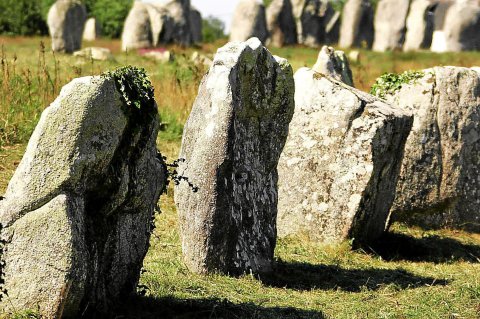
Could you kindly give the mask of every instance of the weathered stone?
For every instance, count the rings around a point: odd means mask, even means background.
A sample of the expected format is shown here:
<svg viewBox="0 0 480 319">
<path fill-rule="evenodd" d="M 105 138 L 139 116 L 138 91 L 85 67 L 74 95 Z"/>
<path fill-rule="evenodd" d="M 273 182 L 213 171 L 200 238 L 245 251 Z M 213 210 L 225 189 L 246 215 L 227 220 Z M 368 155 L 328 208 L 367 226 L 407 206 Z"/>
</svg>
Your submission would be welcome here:
<svg viewBox="0 0 480 319">
<path fill-rule="evenodd" d="M 444 29 L 446 45 L 446 51 L 450 52 L 454 52 L 474 50 L 480 50 L 480 6 L 477 0 L 463 1 L 457 2 L 448 9 L 445 19 Z"/>
<path fill-rule="evenodd" d="M 44 111 L 27 147 L 25 154 L 9 184 L 4 198 L 0 203 L 0 222 L 3 226 L 0 236 L 7 241 L 2 258 L 5 262 L 5 286 L 9 295 L 0 304 L 0 309 L 8 312 L 26 309 L 38 310 L 44 318 L 89 317 L 91 313 L 107 311 L 121 297 L 135 290 L 148 246 L 154 209 L 165 182 L 164 165 L 158 155 L 155 143 L 158 131 L 158 117 L 152 89 L 145 89 L 146 79 L 138 77 L 132 71 L 124 71 L 122 80 L 117 72 L 113 77 L 100 76 L 75 79 L 63 88 L 58 98 Z M 122 94 L 120 89 L 122 85 L 128 87 Z"/>
<path fill-rule="evenodd" d="M 153 50 L 149 50 L 142 54 L 143 55 L 146 57 L 154 59 L 162 63 L 173 62 L 175 58 L 173 53 L 167 50 L 161 51 Z"/>
<path fill-rule="evenodd" d="M 380 0 L 377 5 L 377 7 L 374 22 L 375 35 L 374 39 L 373 50 L 383 52 L 389 50 L 401 50 L 405 40 L 406 26 L 406 22 L 410 4 L 410 0 Z"/>
<path fill-rule="evenodd" d="M 191 45 L 193 40 L 192 36 L 192 32 L 190 24 L 190 0 L 169 0 L 164 3 L 151 3 L 161 11 L 166 11 L 170 20 L 165 26 L 165 32 L 161 34 L 159 42 L 164 44 L 173 43 L 179 44 L 185 46 Z"/>
<path fill-rule="evenodd" d="M 94 41 L 99 37 L 101 36 L 101 27 L 100 25 L 95 18 L 90 18 L 86 21 L 83 34 L 83 40 L 88 41 Z"/>
<path fill-rule="evenodd" d="M 252 37 L 257 37 L 263 44 L 267 40 L 268 36 L 265 8 L 261 0 L 240 0 L 237 6 L 236 6 L 232 21 L 230 33 L 230 41 L 246 41 Z"/>
<path fill-rule="evenodd" d="M 325 29 L 324 20 L 322 14 L 325 13 L 326 7 L 325 9 L 326 3 L 319 0 L 292 0 L 293 11 L 295 19 L 297 23 L 297 38 L 299 43 L 312 47 L 318 47 L 325 41 Z"/>
<path fill-rule="evenodd" d="M 87 15 L 85 6 L 78 0 L 57 0 L 49 10 L 47 19 L 50 35 L 52 39 L 52 50 L 58 52 L 71 53 L 81 48 L 82 38 L 84 28 Z"/>
<path fill-rule="evenodd" d="M 316 63 L 312 69 L 316 72 L 320 73 L 333 78 L 346 84 L 353 87 L 354 86 L 352 72 L 349 65 L 348 59 L 343 51 L 336 51 L 331 47 L 323 46 L 319 53 L 318 58 Z"/>
<path fill-rule="evenodd" d="M 412 125 L 412 117 L 402 110 L 335 80 L 321 75 L 310 69 L 303 68 L 295 73 L 295 112 L 290 126 L 288 138 L 278 165 L 279 179 L 278 232 L 279 236 L 303 233 L 315 241 L 334 243 L 350 238 L 359 243 L 365 243 L 377 239 L 384 232 L 390 207 L 394 199 L 396 181 L 401 163 L 404 144 Z"/>
<path fill-rule="evenodd" d="M 431 51 L 440 53 L 446 51 L 446 42 L 444 28 L 445 17 L 447 12 L 450 7 L 455 1 L 439 1 L 435 8 L 434 13 L 434 30 L 433 34 L 432 39 Z"/>
<path fill-rule="evenodd" d="M 480 214 L 478 208 L 478 203 L 480 196 L 480 182 L 478 178 L 480 170 L 480 132 L 479 128 L 480 114 L 480 85 L 479 74 L 473 70 L 457 67 L 438 67 L 424 71 L 424 76 L 411 84 L 404 84 L 400 90 L 386 97 L 389 101 L 413 113 L 415 118 L 413 128 L 406 143 L 405 154 L 398 183 L 396 199 L 392 208 L 392 218 L 427 227 L 438 227 L 449 226 L 480 230 Z"/>
<path fill-rule="evenodd" d="M 73 55 L 75 56 L 82 57 L 87 59 L 100 60 L 98 61 L 114 60 L 113 56 L 111 52 L 108 48 L 94 47 L 88 47 L 78 51 L 74 52 Z"/>
<path fill-rule="evenodd" d="M 266 12 L 267 26 L 270 36 L 269 43 L 276 47 L 281 47 L 285 45 L 297 44 L 297 36 L 296 23 L 293 14 L 293 9 L 290 0 L 274 0 L 269 5 Z"/>
<path fill-rule="evenodd" d="M 171 42 L 173 38 L 174 28 L 174 22 L 166 8 L 162 6 L 150 4 L 146 4 L 151 26 L 152 38 L 152 45 L 155 47 L 162 43 L 165 44 Z"/>
<path fill-rule="evenodd" d="M 339 40 L 340 29 L 341 21 L 341 13 L 333 8 L 331 1 L 327 1 L 323 0 L 323 10 L 321 14 L 323 21 L 325 36 L 324 43 L 329 44 L 337 44 Z"/>
<path fill-rule="evenodd" d="M 413 0 L 410 7 L 410 11 L 406 22 L 407 30 L 404 47 L 404 51 L 410 51 L 422 49 L 427 49 L 431 47 L 434 28 L 434 9 L 437 4 L 431 0 Z"/>
<path fill-rule="evenodd" d="M 357 47 L 368 48 L 372 47 L 374 36 L 374 25 L 373 27 L 374 15 L 373 8 L 369 0 L 348 0 L 343 8 L 340 32 L 339 46 L 343 48 Z"/>
<path fill-rule="evenodd" d="M 135 1 L 125 21 L 122 37 L 122 50 L 127 51 L 142 48 L 150 48 L 153 44 L 153 39 L 151 26 L 151 22 L 149 14 L 149 5 L 139 1 Z"/>
<path fill-rule="evenodd" d="M 192 40 L 195 43 L 200 43 L 203 41 L 202 28 L 202 15 L 196 8 L 192 7 L 190 9 L 190 15 L 189 15 Z"/>
<path fill-rule="evenodd" d="M 277 188 L 277 163 L 288 133 L 288 126 L 293 113 L 294 105 L 292 69 L 286 60 L 271 55 L 257 38 L 242 43 L 236 42 L 230 43 L 218 50 L 212 67 L 202 82 L 190 116 L 185 126 L 180 156 L 185 160 L 178 169 L 179 175 L 187 177 L 193 187 L 198 187 L 197 193 L 183 180 L 175 189 L 175 201 L 178 207 L 180 228 L 185 262 L 190 270 L 201 273 L 218 272 L 234 275 L 253 272 L 258 273 L 271 271 L 276 240 Z"/>
</svg>

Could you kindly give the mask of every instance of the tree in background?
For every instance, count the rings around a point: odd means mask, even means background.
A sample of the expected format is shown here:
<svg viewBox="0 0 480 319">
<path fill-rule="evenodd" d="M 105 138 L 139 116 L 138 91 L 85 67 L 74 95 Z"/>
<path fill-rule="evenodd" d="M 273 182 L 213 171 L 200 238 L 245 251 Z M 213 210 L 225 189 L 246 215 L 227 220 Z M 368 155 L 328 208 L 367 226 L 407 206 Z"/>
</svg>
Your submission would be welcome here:
<svg viewBox="0 0 480 319">
<path fill-rule="evenodd" d="M 48 35 L 47 17 L 50 7 L 54 4 L 56 0 L 0 0 L 0 34 L 19 35 Z M 97 18 L 102 28 L 102 35 L 114 38 L 120 36 L 122 31 L 124 22 L 134 0 L 83 0 L 82 2 L 86 5 L 89 16 Z"/>
<path fill-rule="evenodd" d="M 202 20 L 202 27 L 203 41 L 207 43 L 211 43 L 214 42 L 219 39 L 225 38 L 226 36 L 224 32 L 225 28 L 225 26 L 224 22 L 217 18 L 213 16 L 208 16 Z"/>
</svg>

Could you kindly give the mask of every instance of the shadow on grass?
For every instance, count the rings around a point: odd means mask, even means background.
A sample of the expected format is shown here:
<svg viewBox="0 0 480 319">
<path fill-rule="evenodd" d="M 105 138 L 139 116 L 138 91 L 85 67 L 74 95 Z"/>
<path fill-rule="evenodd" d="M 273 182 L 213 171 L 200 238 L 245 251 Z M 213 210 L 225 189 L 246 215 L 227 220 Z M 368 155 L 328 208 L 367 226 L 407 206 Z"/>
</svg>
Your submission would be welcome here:
<svg viewBox="0 0 480 319">
<path fill-rule="evenodd" d="M 452 238 L 442 237 L 435 235 L 419 238 L 397 233 L 386 233 L 381 239 L 374 243 L 369 247 L 363 248 L 370 252 L 379 255 L 384 259 L 390 261 L 396 261 L 400 260 L 420 262 L 446 263 L 449 262 L 464 261 L 480 263 L 480 246 L 471 244 L 466 244 Z"/>
<path fill-rule="evenodd" d="M 314 265 L 306 263 L 288 262 L 278 261 L 275 266 L 274 273 L 267 275 L 263 275 L 260 279 L 266 286 L 285 288 L 296 290 L 309 290 L 313 289 L 326 290 L 341 290 L 351 292 L 359 292 L 365 290 L 377 290 L 387 285 L 394 285 L 396 289 L 405 289 L 414 288 L 427 285 L 445 285 L 449 283 L 444 280 L 440 280 L 430 277 L 423 277 L 415 275 L 401 269 L 377 269 L 373 268 L 361 269 L 344 269 L 340 267 L 332 265 Z"/>
<path fill-rule="evenodd" d="M 295 308 L 263 307 L 250 303 L 234 304 L 227 300 L 215 299 L 189 299 L 159 298 L 135 296 L 125 301 L 121 308 L 113 317 L 129 319 L 131 318 L 148 319 L 152 318 L 173 319 L 241 319 L 275 319 L 279 318 L 292 319 L 324 319 L 328 318 L 322 312 L 304 310 Z"/>
</svg>

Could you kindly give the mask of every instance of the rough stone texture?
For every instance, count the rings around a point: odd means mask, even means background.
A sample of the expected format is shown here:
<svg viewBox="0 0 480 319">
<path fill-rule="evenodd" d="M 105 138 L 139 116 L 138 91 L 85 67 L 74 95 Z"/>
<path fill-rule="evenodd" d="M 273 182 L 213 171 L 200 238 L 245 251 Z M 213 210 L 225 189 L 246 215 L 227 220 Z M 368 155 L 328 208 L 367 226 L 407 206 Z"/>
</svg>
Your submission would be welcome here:
<svg viewBox="0 0 480 319">
<path fill-rule="evenodd" d="M 153 44 L 153 40 L 151 22 L 149 14 L 149 9 L 150 5 L 141 2 L 135 1 L 125 21 L 122 37 L 122 50 L 127 51 L 142 48 L 150 48 Z"/>
<path fill-rule="evenodd" d="M 125 105 L 114 79 L 98 76 L 75 79 L 63 88 L 58 98 L 44 111 L 27 147 L 25 154 L 9 184 L 4 198 L 0 203 L 0 222 L 4 227 L 0 236 L 7 241 L 3 257 L 5 261 L 5 287 L 9 294 L 0 304 L 0 309 L 8 311 L 29 309 L 38 310 L 42 318 L 87 317 L 94 311 L 107 311 L 120 296 L 134 291 L 148 246 L 153 212 L 165 181 L 164 166 L 157 154 L 155 141 L 158 131 L 158 119 L 153 94 L 149 102 L 142 102 L 141 109 Z"/>
<path fill-rule="evenodd" d="M 374 14 L 372 5 L 369 0 L 348 0 L 345 5 L 342 12 L 342 18 L 340 32 L 339 46 L 343 48 L 358 47 L 371 48 L 373 43 L 374 35 L 374 27 L 373 23 L 374 19 Z"/>
<path fill-rule="evenodd" d="M 266 12 L 267 26 L 270 36 L 269 43 L 276 47 L 281 47 L 285 45 L 297 44 L 297 36 L 296 23 L 294 18 L 292 5 L 290 0 L 274 0 L 269 5 Z"/>
<path fill-rule="evenodd" d="M 325 41 L 325 22 L 324 15 L 328 8 L 329 3 L 319 0 L 292 0 L 293 11 L 295 19 L 297 23 L 297 37 L 299 43 L 312 47 L 318 47 Z"/>
<path fill-rule="evenodd" d="M 295 112 L 290 127 L 288 138 L 278 165 L 279 178 L 278 229 L 279 237 L 302 232 L 313 240 L 334 243 L 350 238 L 361 244 L 377 239 L 384 232 L 390 207 L 394 198 L 396 182 L 402 159 L 404 144 L 412 125 L 412 117 L 402 110 L 335 80 L 321 75 L 310 69 L 303 68 L 295 73 Z"/>
<path fill-rule="evenodd" d="M 81 48 L 82 38 L 84 28 L 87 15 L 85 6 L 79 0 L 57 0 L 49 10 L 47 19 L 50 35 L 52 39 L 52 50 L 56 52 L 71 53 Z"/>
<path fill-rule="evenodd" d="M 318 58 L 316 63 L 312 69 L 317 72 L 326 75 L 344 83 L 350 86 L 354 86 L 352 72 L 350 68 L 348 59 L 343 51 L 336 51 L 331 47 L 323 46 L 319 53 Z"/>
<path fill-rule="evenodd" d="M 445 19 L 444 29 L 446 45 L 446 51 L 453 52 L 476 50 L 480 49 L 480 6 L 477 0 L 471 1 L 468 0 L 455 3 L 448 9 Z"/>
<path fill-rule="evenodd" d="M 83 40 L 88 41 L 94 41 L 99 37 L 101 36 L 101 29 L 100 25 L 95 18 L 90 18 L 86 21 L 83 34 Z"/>
<path fill-rule="evenodd" d="M 404 47 L 404 51 L 410 51 L 430 48 L 434 29 L 434 11 L 436 4 L 430 0 L 413 0 L 411 4 L 410 11 L 406 22 L 407 30 Z"/>
<path fill-rule="evenodd" d="M 374 22 L 375 35 L 374 39 L 373 50 L 381 52 L 389 50 L 401 50 L 405 40 L 406 26 L 406 22 L 410 4 L 410 0 L 380 0 L 377 5 L 377 7 Z"/>
<path fill-rule="evenodd" d="M 192 7 L 190 9 L 190 26 L 191 30 L 192 40 L 195 43 L 200 43 L 203 41 L 202 28 L 202 15 L 196 8 Z"/>
<path fill-rule="evenodd" d="M 220 272 L 233 275 L 271 271 L 276 241 L 277 188 L 277 164 L 288 133 L 288 126 L 294 110 L 292 69 L 286 60 L 271 55 L 261 44 L 257 38 L 242 43 L 236 42 L 230 43 L 218 50 L 212 67 L 202 82 L 190 116 L 185 126 L 180 157 L 185 159 L 178 169 L 179 174 L 188 177 L 190 183 L 199 188 L 196 193 L 183 181 L 175 188 L 175 201 L 178 207 L 183 252 L 185 261 L 190 270 L 201 273 Z"/>
<path fill-rule="evenodd" d="M 396 199 L 392 208 L 392 217 L 413 223 L 421 226 L 432 227 L 452 226 L 480 231 L 480 214 L 478 208 L 480 196 L 480 182 L 478 178 L 480 167 L 480 132 L 478 124 L 480 120 L 480 85 L 479 74 L 473 70 L 457 67 L 437 67 L 425 71 L 425 76 L 412 84 L 403 86 L 398 92 L 387 97 L 389 101 L 413 113 L 415 117 L 413 128 L 406 144 L 405 153 L 397 189 Z"/>
<path fill-rule="evenodd" d="M 230 41 L 246 41 L 252 37 L 257 37 L 264 44 L 269 35 L 267 28 L 266 15 L 265 8 L 261 0 L 240 0 L 237 6 L 236 6 L 232 21 L 230 32 Z"/>
<path fill-rule="evenodd" d="M 73 55 L 75 56 L 82 57 L 87 59 L 100 60 L 98 61 L 114 60 L 114 58 L 110 50 L 111 49 L 106 48 L 96 47 L 88 47 L 78 51 L 74 52 Z"/>
</svg>

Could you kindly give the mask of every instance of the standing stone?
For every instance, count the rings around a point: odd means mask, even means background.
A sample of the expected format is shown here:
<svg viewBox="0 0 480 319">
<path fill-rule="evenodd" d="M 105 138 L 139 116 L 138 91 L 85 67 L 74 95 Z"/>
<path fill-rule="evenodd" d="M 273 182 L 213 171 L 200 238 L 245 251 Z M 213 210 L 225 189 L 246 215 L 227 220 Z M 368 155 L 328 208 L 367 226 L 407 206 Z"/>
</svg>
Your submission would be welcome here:
<svg viewBox="0 0 480 319">
<path fill-rule="evenodd" d="M 190 9 L 190 17 L 189 15 L 192 40 L 195 43 L 200 43 L 203 41 L 202 28 L 202 15 L 196 8 L 192 7 Z"/>
<path fill-rule="evenodd" d="M 174 22 L 169 13 L 167 9 L 164 7 L 148 3 L 149 4 L 145 4 L 149 15 L 151 31 L 152 35 L 152 43 L 153 47 L 158 47 L 161 43 L 165 44 L 173 41 L 174 26 Z"/>
<path fill-rule="evenodd" d="M 405 149 L 405 157 L 403 161 L 397 188 L 397 194 L 392 210 L 392 219 L 405 221 L 425 227 L 458 227 L 480 231 L 480 214 L 478 207 L 480 196 L 480 181 L 478 177 L 480 172 L 480 131 L 479 127 L 480 115 L 480 81 L 478 72 L 466 68 L 454 67 L 435 67 L 424 72 L 424 76 L 411 84 L 402 86 L 400 90 L 387 96 L 388 100 L 398 106 L 413 113 L 415 118 L 413 128 L 408 138 Z"/>
<path fill-rule="evenodd" d="M 402 110 L 385 103 L 370 95 L 327 77 L 323 76 L 308 68 L 303 68 L 295 73 L 295 112 L 290 126 L 288 138 L 278 166 L 279 178 L 278 231 L 279 236 L 302 233 L 317 241 L 335 243 L 351 238 L 360 243 L 367 243 L 376 239 L 383 234 L 391 205 L 394 199 L 396 182 L 401 163 L 404 144 L 412 125 L 412 117 Z"/>
<path fill-rule="evenodd" d="M 149 5 L 138 1 L 135 1 L 126 19 L 122 35 L 122 50 L 125 51 L 143 48 L 148 48 L 153 45 L 152 38 L 151 22 L 148 9 Z"/>
<path fill-rule="evenodd" d="M 402 49 L 405 39 L 407 17 L 409 10 L 410 0 L 380 0 L 378 3 L 374 21 L 375 35 L 373 49 L 375 51 L 383 52 L 389 50 L 397 50 Z"/>
<path fill-rule="evenodd" d="M 293 10 L 294 16 L 297 23 L 298 42 L 307 46 L 314 47 L 318 47 L 325 41 L 325 31 L 324 20 L 322 16 L 322 12 L 325 13 L 325 6 L 327 4 L 319 0 L 292 0 Z"/>
<path fill-rule="evenodd" d="M 475 50 L 480 50 L 480 6 L 477 0 L 467 0 L 453 4 L 448 10 L 445 19 L 444 29 L 446 45 L 446 51 L 451 52 L 455 52 Z"/>
<path fill-rule="evenodd" d="M 342 12 L 342 17 L 340 33 L 339 46 L 343 48 L 358 47 L 371 49 L 374 37 L 374 27 L 373 23 L 374 19 L 374 12 L 370 0 L 348 0 L 345 5 Z"/>
<path fill-rule="evenodd" d="M 413 0 L 407 20 L 407 32 L 404 47 L 404 51 L 411 51 L 430 48 L 434 29 L 434 11 L 436 4 L 430 0 Z"/>
<path fill-rule="evenodd" d="M 88 41 L 94 41 L 99 37 L 101 36 L 101 29 L 100 25 L 95 18 L 90 18 L 86 21 L 83 36 L 83 40 Z"/>
<path fill-rule="evenodd" d="M 339 40 L 340 27 L 341 21 L 341 13 L 333 8 L 331 1 L 324 0 L 322 3 L 323 10 L 320 15 L 323 17 L 323 21 L 325 36 L 324 43 L 329 44 L 337 44 Z"/>
<path fill-rule="evenodd" d="M 314 71 L 333 78 L 338 81 L 340 81 L 350 86 L 354 87 L 352 72 L 350 68 L 348 59 L 343 51 L 335 51 L 333 47 L 324 46 L 320 51 L 316 64 L 312 68 Z"/>
<path fill-rule="evenodd" d="M 56 100 L 44 111 L 27 147 L 26 152 L 9 184 L 0 206 L 1 238 L 7 241 L 2 258 L 5 262 L 5 286 L 9 295 L 0 304 L 0 309 L 11 311 L 30 309 L 37 310 L 43 318 L 67 318 L 89 317 L 96 312 L 107 312 L 119 299 L 135 290 L 144 258 L 148 248 L 153 212 L 165 183 L 164 165 L 157 153 L 155 141 L 158 133 L 158 117 L 152 89 L 144 74 L 129 69 L 115 72 L 113 76 L 101 76 L 78 78 L 65 86 Z"/>
<path fill-rule="evenodd" d="M 167 11 L 169 16 L 172 21 L 172 30 L 166 32 L 170 34 L 169 37 L 163 36 L 161 37 L 160 42 L 165 44 L 169 43 L 173 43 L 178 44 L 183 46 L 187 46 L 191 45 L 193 40 L 192 36 L 192 32 L 190 24 L 190 0 L 170 0 L 163 4 L 157 4 L 152 4 Z"/>
<path fill-rule="evenodd" d="M 453 1 L 439 1 L 435 8 L 434 13 L 434 30 L 433 34 L 432 39 L 431 51 L 440 53 L 446 51 L 446 42 L 444 28 L 445 17 L 448 10 L 452 5 L 455 2 Z"/>
<path fill-rule="evenodd" d="M 274 0 L 268 7 L 266 12 L 267 26 L 270 37 L 269 43 L 276 47 L 281 47 L 285 45 L 292 45 L 297 43 L 297 33 L 295 20 L 293 16 L 293 9 L 290 0 Z"/>
<path fill-rule="evenodd" d="M 78 0 L 57 0 L 54 5 L 50 8 L 47 19 L 50 35 L 52 39 L 52 48 L 53 52 L 71 53 L 80 49 L 81 47 L 83 32 L 87 15 L 85 6 Z"/>
<path fill-rule="evenodd" d="M 175 189 L 175 201 L 178 207 L 184 259 L 189 269 L 199 273 L 219 272 L 232 275 L 267 272 L 271 271 L 276 241 L 277 189 L 277 164 L 288 133 L 288 126 L 294 110 L 294 85 L 291 67 L 286 60 L 271 55 L 258 39 L 254 38 L 242 43 L 232 42 L 217 51 L 212 67 L 202 82 L 190 116 L 185 126 L 180 156 L 185 160 L 178 169 L 179 175 L 187 177 L 191 187 L 183 180 Z M 198 187 L 197 192 L 192 187 Z"/>
<path fill-rule="evenodd" d="M 235 10 L 232 20 L 230 35 L 230 41 L 245 41 L 252 37 L 257 37 L 263 44 L 267 40 L 268 36 L 265 8 L 261 0 L 240 0 Z"/>
</svg>

